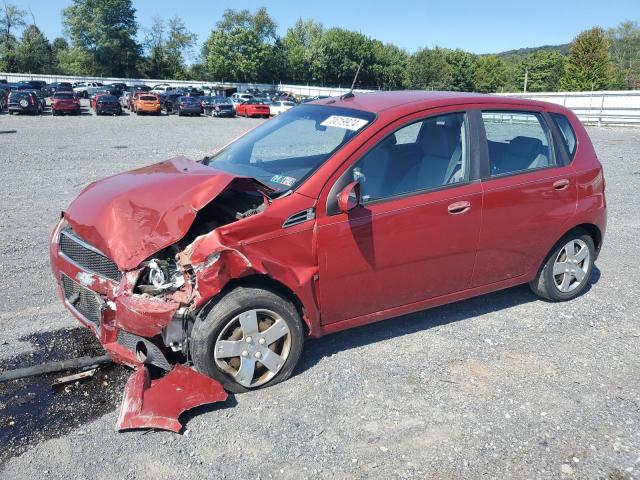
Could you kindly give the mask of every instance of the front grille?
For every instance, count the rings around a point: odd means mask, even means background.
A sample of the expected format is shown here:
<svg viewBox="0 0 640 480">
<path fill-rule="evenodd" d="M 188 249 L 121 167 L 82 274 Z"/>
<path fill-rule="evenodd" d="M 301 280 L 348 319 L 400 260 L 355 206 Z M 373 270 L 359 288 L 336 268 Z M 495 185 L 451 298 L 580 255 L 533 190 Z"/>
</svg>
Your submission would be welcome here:
<svg viewBox="0 0 640 480">
<path fill-rule="evenodd" d="M 61 280 L 64 296 L 68 303 L 83 317 L 88 321 L 99 326 L 101 317 L 101 310 L 102 302 L 98 294 L 82 286 L 74 281 L 62 272 Z"/>
<path fill-rule="evenodd" d="M 71 229 L 66 229 L 61 232 L 59 240 L 59 248 L 61 253 L 80 267 L 88 271 L 113 280 L 119 282 L 122 275 L 115 263 L 95 249 L 78 238 Z"/>
</svg>

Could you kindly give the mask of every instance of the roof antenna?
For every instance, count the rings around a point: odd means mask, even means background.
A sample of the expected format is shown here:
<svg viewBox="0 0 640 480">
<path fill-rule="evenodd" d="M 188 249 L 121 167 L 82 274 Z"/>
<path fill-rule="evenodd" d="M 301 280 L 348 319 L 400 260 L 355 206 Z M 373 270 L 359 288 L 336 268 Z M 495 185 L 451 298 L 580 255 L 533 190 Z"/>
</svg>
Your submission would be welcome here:
<svg viewBox="0 0 640 480">
<path fill-rule="evenodd" d="M 341 99 L 345 99 L 355 97 L 353 90 L 363 63 L 363 59 L 362 59 L 359 65 L 355 75 L 349 92 L 341 96 Z"/>
</svg>

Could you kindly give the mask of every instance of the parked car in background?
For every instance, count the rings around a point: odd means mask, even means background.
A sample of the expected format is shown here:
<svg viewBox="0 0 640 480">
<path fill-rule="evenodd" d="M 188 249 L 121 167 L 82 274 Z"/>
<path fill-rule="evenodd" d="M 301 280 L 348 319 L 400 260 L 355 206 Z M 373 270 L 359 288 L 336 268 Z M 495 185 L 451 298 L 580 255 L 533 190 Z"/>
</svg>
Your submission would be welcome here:
<svg viewBox="0 0 640 480">
<path fill-rule="evenodd" d="M 179 100 L 183 95 L 179 92 L 175 90 L 170 91 L 165 94 L 160 95 L 161 107 L 167 114 L 171 114 L 178 113 L 179 107 Z"/>
<path fill-rule="evenodd" d="M 203 110 L 201 103 L 198 97 L 183 96 L 178 98 L 178 115 L 181 116 L 187 115 L 191 116 L 196 115 L 198 116 L 202 114 Z"/>
<path fill-rule="evenodd" d="M 172 90 L 175 88 L 168 84 L 159 84 L 154 86 L 153 87 L 150 91 L 150 93 L 158 94 L 162 94 Z"/>
<path fill-rule="evenodd" d="M 210 115 L 214 117 L 235 117 L 235 109 L 232 101 L 230 98 L 219 96 L 212 97 L 209 105 L 205 111 L 205 115 Z"/>
<path fill-rule="evenodd" d="M 20 113 L 41 114 L 43 110 L 42 105 L 34 92 L 27 90 L 18 90 L 10 92 L 8 99 L 8 110 L 9 114 Z"/>
<path fill-rule="evenodd" d="M 286 111 L 296 106 L 295 102 L 278 100 L 270 103 L 269 106 L 271 115 L 277 115 Z"/>
<path fill-rule="evenodd" d="M 253 94 L 249 93 L 234 93 L 231 98 L 234 99 L 241 100 L 239 101 L 244 102 L 253 99 Z"/>
<path fill-rule="evenodd" d="M 47 87 L 47 82 L 43 81 L 35 80 L 24 80 L 19 82 L 18 81 L 18 85 L 23 86 L 27 89 L 34 90 L 41 90 Z"/>
<path fill-rule="evenodd" d="M 94 110 L 96 109 L 97 99 L 101 96 L 106 95 L 110 95 L 110 91 L 103 89 L 101 89 L 96 91 L 89 97 L 90 108 Z"/>
<path fill-rule="evenodd" d="M 4 111 L 7 107 L 8 103 L 8 90 L 0 89 L 0 113 Z"/>
<path fill-rule="evenodd" d="M 71 91 L 56 91 L 51 98 L 51 105 L 52 115 L 55 116 L 66 113 L 77 115 L 79 115 L 81 110 L 80 102 L 76 95 Z"/>
<path fill-rule="evenodd" d="M 107 94 L 103 94 L 96 97 L 96 108 L 95 106 L 96 115 L 103 115 L 107 114 L 112 115 L 118 115 L 122 114 L 122 108 L 119 101 L 118 97 L 114 95 Z"/>
<path fill-rule="evenodd" d="M 75 86 L 73 88 L 74 93 L 79 97 L 85 98 L 89 98 L 89 94 L 88 89 L 101 87 L 104 85 L 99 82 L 90 82 L 88 83 L 79 83 Z"/>
<path fill-rule="evenodd" d="M 127 86 L 126 91 L 134 92 L 137 91 L 143 91 L 147 92 L 151 91 L 152 88 L 150 86 L 143 84 L 133 84 Z"/>
<path fill-rule="evenodd" d="M 73 88 L 70 82 L 54 82 L 47 85 L 46 87 L 42 89 L 46 96 L 50 97 L 58 91 L 73 91 Z"/>
<path fill-rule="evenodd" d="M 146 114 L 151 114 L 160 115 L 161 111 L 161 106 L 160 101 L 158 96 L 150 93 L 145 92 L 136 96 L 136 106 L 135 111 L 137 115 Z"/>
<path fill-rule="evenodd" d="M 237 105 L 236 109 L 236 113 L 238 116 L 251 117 L 259 117 L 268 118 L 270 115 L 270 107 L 263 102 L 253 99 L 252 99 Z"/>
<path fill-rule="evenodd" d="M 121 97 L 119 99 L 121 106 L 124 108 L 130 109 L 130 104 L 132 93 L 131 91 L 125 91 Z"/>
<path fill-rule="evenodd" d="M 31 89 L 27 90 L 20 90 L 23 91 L 27 91 L 32 93 L 36 96 L 37 100 L 40 105 L 41 109 L 41 112 L 45 110 L 47 105 L 45 93 L 41 90 Z"/>
<path fill-rule="evenodd" d="M 237 106 L 243 103 L 243 102 L 244 101 L 239 98 L 235 97 L 231 97 L 230 99 L 233 105 L 234 110 L 237 114 Z"/>
</svg>

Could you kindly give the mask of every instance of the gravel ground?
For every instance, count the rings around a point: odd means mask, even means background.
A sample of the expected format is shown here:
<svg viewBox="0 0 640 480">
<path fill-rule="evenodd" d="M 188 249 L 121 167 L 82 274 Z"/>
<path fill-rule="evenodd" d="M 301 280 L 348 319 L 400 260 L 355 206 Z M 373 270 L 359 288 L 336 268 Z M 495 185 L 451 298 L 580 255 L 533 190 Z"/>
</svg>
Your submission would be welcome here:
<svg viewBox="0 0 640 480">
<path fill-rule="evenodd" d="M 640 302 L 635 290 L 640 274 L 635 258 L 640 257 L 640 128 L 590 128 L 590 134 L 606 170 L 610 225 L 589 291 L 571 303 L 553 304 L 539 300 L 523 286 L 308 342 L 298 373 L 284 384 L 234 397 L 222 405 L 205 407 L 187 415 L 184 435 L 161 432 L 114 432 L 116 412 L 110 412 L 57 438 L 42 442 L 0 466 L 0 478 L 96 479 L 213 478 L 600 478 L 614 480 L 640 478 Z M 48 237 L 58 214 L 88 181 L 183 153 L 197 159 L 263 120 L 160 117 L 18 117 L 0 114 L 0 130 L 17 129 L 16 133 L 0 134 L 4 214 L 0 223 L 0 359 L 26 353 L 34 346 L 20 337 L 75 326 L 55 296 L 48 265 Z"/>
</svg>

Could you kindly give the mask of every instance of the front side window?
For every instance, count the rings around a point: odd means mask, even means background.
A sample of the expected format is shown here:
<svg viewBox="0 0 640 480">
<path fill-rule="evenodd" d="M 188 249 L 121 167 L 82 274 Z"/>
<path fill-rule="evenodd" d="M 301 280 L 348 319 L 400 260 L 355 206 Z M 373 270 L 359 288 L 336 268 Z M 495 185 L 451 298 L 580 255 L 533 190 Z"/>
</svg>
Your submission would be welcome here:
<svg viewBox="0 0 640 480">
<path fill-rule="evenodd" d="M 467 138 L 465 113 L 454 113 L 429 118 L 404 126 L 388 136 L 362 157 L 351 169 L 347 175 L 353 175 L 353 179 L 360 182 L 362 199 L 365 203 L 404 194 L 432 189 L 468 181 Z"/>
<path fill-rule="evenodd" d="M 254 129 L 204 163 L 209 166 L 239 175 L 252 177 L 266 184 L 277 192 L 283 192 L 295 187 L 310 175 L 336 151 L 360 132 L 376 118 L 372 112 L 337 107 L 319 106 L 305 106 L 291 109 Z"/>
<path fill-rule="evenodd" d="M 547 167 L 553 164 L 548 130 L 541 116 L 534 112 L 483 111 L 482 116 L 488 145 L 490 169 L 490 176 L 496 176 Z"/>
</svg>

